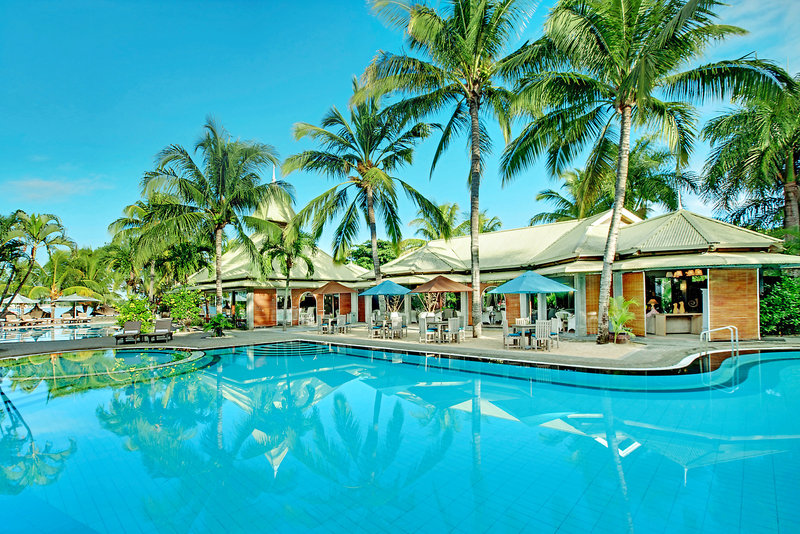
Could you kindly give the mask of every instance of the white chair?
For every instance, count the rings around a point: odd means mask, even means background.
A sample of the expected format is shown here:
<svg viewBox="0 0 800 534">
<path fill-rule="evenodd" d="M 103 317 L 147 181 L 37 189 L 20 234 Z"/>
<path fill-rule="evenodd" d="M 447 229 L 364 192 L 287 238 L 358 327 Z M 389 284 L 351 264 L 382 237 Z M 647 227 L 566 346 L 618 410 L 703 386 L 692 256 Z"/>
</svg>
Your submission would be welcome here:
<svg viewBox="0 0 800 534">
<path fill-rule="evenodd" d="M 555 317 L 551 319 L 550 343 L 554 343 L 557 348 L 560 342 L 559 333 L 561 329 L 562 323 L 561 318 Z"/>
<path fill-rule="evenodd" d="M 503 332 L 503 347 L 513 347 L 522 348 L 522 334 L 519 332 L 509 332 L 508 322 L 504 321 L 502 322 Z"/>
<path fill-rule="evenodd" d="M 463 340 L 465 336 L 465 332 L 461 324 L 461 319 L 457 317 L 453 317 L 448 319 L 448 326 L 445 332 L 449 340 L 455 340 L 457 343 Z"/>
<path fill-rule="evenodd" d="M 537 320 L 535 324 L 535 343 L 537 347 L 541 347 L 549 351 L 550 339 L 550 335 L 552 323 L 548 320 Z"/>
<path fill-rule="evenodd" d="M 515 325 L 527 325 L 531 324 L 529 318 L 525 317 L 526 318 L 519 318 L 515 319 Z"/>
<path fill-rule="evenodd" d="M 397 316 L 391 318 L 391 329 L 390 333 L 392 338 L 401 338 L 403 335 L 403 323 L 401 317 Z"/>
<path fill-rule="evenodd" d="M 435 342 L 437 334 L 437 329 L 433 328 L 428 328 L 427 323 L 427 317 L 420 314 L 419 321 L 419 340 L 422 344 L 431 341 Z"/>
<path fill-rule="evenodd" d="M 567 332 L 572 331 L 572 332 L 576 332 L 576 318 L 575 314 L 570 314 L 567 320 Z"/>
<path fill-rule="evenodd" d="M 384 329 L 382 323 L 375 324 L 372 319 L 372 315 L 368 315 L 368 326 L 367 324 L 368 335 L 369 338 L 380 338 L 384 337 Z"/>
<path fill-rule="evenodd" d="M 346 333 L 348 328 L 347 319 L 346 315 L 338 315 L 336 318 L 336 327 L 334 332 L 341 333 Z"/>
</svg>

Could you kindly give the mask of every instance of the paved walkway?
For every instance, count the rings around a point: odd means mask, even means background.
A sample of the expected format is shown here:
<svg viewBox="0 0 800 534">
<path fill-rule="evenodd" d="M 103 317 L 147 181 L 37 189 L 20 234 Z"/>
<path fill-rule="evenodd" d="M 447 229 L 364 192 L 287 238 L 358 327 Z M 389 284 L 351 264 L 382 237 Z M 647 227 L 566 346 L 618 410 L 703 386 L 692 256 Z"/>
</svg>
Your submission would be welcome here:
<svg viewBox="0 0 800 534">
<path fill-rule="evenodd" d="M 424 344 L 418 342 L 418 332 L 415 327 L 410 328 L 407 337 L 400 340 L 368 339 L 366 327 L 357 325 L 349 334 L 322 335 L 307 327 L 291 327 L 285 332 L 280 328 L 268 328 L 251 331 L 229 331 L 224 338 L 213 338 L 204 332 L 177 333 L 173 341 L 168 343 L 138 343 L 127 347 L 165 347 L 199 350 L 266 343 L 296 339 L 400 350 L 449 354 L 505 361 L 523 361 L 553 365 L 615 369 L 637 369 L 650 370 L 681 367 L 689 363 L 687 357 L 707 349 L 707 345 L 701 344 L 696 336 L 649 337 L 621 345 L 597 345 L 592 338 L 577 339 L 574 335 L 564 335 L 559 347 L 546 351 L 538 351 L 502 348 L 502 334 L 499 330 L 485 329 L 482 338 L 472 339 L 468 331 L 465 342 L 456 344 Z M 0 358 L 22 355 L 113 348 L 116 341 L 111 337 L 64 341 L 45 341 L 14 343 L 0 343 Z M 742 342 L 742 348 L 800 347 L 800 338 L 771 338 L 760 342 Z M 730 342 L 716 342 L 708 345 L 712 350 L 727 350 L 730 346 Z"/>
</svg>

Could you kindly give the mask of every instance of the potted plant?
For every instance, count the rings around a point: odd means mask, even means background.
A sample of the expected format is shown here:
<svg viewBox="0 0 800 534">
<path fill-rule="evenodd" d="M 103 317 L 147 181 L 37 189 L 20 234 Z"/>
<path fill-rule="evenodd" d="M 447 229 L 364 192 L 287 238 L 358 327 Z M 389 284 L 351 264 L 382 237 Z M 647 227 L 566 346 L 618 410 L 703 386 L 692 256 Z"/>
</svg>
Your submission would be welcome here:
<svg viewBox="0 0 800 534">
<path fill-rule="evenodd" d="M 224 329 L 230 329 L 234 327 L 230 320 L 223 314 L 217 314 L 211 318 L 207 324 L 203 327 L 204 331 L 211 331 L 213 337 L 222 337 L 224 334 Z"/>
<path fill-rule="evenodd" d="M 624 342 L 635 337 L 632 331 L 626 324 L 635 318 L 635 314 L 630 310 L 630 306 L 634 305 L 638 305 L 638 301 L 635 299 L 626 300 L 623 296 L 618 296 L 610 299 L 609 312 L 609 320 L 614 331 L 614 343 L 620 341 Z"/>
</svg>

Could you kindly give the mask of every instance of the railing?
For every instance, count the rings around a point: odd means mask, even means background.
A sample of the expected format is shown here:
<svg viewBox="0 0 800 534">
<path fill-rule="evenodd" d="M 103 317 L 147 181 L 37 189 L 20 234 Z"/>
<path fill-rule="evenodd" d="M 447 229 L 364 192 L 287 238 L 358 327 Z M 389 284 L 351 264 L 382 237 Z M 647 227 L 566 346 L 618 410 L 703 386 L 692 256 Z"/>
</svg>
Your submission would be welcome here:
<svg viewBox="0 0 800 534">
<path fill-rule="evenodd" d="M 732 355 L 739 356 L 739 344 L 738 327 L 730 325 L 726 326 L 702 331 L 700 335 L 700 341 L 706 341 L 707 344 L 710 340 L 710 334 L 713 332 L 725 330 L 730 331 L 731 347 L 731 351 Z"/>
</svg>

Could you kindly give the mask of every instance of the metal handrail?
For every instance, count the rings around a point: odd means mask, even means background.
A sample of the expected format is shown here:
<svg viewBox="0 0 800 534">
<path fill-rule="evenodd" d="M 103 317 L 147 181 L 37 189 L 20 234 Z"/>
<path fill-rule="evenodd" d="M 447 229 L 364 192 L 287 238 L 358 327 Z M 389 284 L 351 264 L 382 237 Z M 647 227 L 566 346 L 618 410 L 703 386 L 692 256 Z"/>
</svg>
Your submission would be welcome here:
<svg viewBox="0 0 800 534">
<path fill-rule="evenodd" d="M 731 339 L 731 351 L 732 355 L 739 356 L 739 344 L 738 327 L 731 325 L 727 326 L 715 328 L 702 331 L 700 335 L 700 341 L 706 341 L 706 343 L 710 342 L 710 333 L 717 331 L 727 330 L 730 331 Z"/>
</svg>

